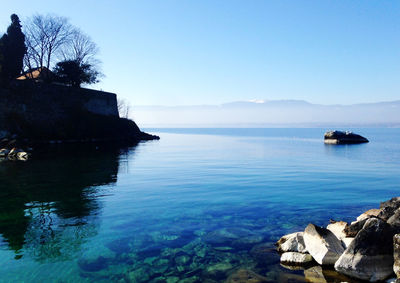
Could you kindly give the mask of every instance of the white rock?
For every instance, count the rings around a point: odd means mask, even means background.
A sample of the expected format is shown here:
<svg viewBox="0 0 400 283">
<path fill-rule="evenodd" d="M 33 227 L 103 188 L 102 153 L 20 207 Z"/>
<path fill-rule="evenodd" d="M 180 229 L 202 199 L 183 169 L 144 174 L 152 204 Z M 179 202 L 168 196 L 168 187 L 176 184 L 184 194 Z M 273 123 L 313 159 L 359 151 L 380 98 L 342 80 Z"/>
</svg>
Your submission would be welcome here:
<svg viewBox="0 0 400 283">
<path fill-rule="evenodd" d="M 354 239 L 353 237 L 346 237 L 341 240 L 343 245 L 345 249 L 349 246 Z"/>
<path fill-rule="evenodd" d="M 8 149 L 2 148 L 4 149 L 0 149 L 0 157 L 6 157 L 9 153 L 10 151 Z"/>
<path fill-rule="evenodd" d="M 345 235 L 344 230 L 346 228 L 348 224 L 346 222 L 342 221 L 339 221 L 328 225 L 327 228 L 329 230 L 340 240 L 341 240 L 346 237 L 346 233 Z"/>
<path fill-rule="evenodd" d="M 283 252 L 294 252 L 305 253 L 307 252 L 305 246 L 303 235 L 303 232 L 297 232 L 295 233 L 289 234 L 282 237 L 277 243 L 278 247 L 278 251 Z"/>
<path fill-rule="evenodd" d="M 389 224 L 378 218 L 370 218 L 365 223 L 363 227 L 348 247 L 336 262 L 335 265 L 335 269 L 339 272 L 343 274 L 363 280 L 374 282 L 384 280 L 393 274 L 393 232 Z"/>
<path fill-rule="evenodd" d="M 376 217 L 382 210 L 383 209 L 370 209 L 359 216 L 357 217 L 357 221 L 361 221 L 361 220 L 369 218 L 372 216 Z"/>
<path fill-rule="evenodd" d="M 282 263 L 293 264 L 304 264 L 312 261 L 313 259 L 311 255 L 309 254 L 300 253 L 296 252 L 286 252 L 284 253 L 283 253 L 280 259 L 280 260 Z"/>
<path fill-rule="evenodd" d="M 311 255 L 315 261 L 322 265 L 333 265 L 336 261 L 341 255 L 343 253 L 344 249 L 340 241 L 330 230 L 317 226 L 313 224 L 309 224 L 306 228 L 304 232 L 304 237 L 305 245 L 307 250 Z"/>
<path fill-rule="evenodd" d="M 17 159 L 20 160 L 26 161 L 27 160 L 29 156 L 28 157 L 28 153 L 21 151 L 23 152 L 18 152 L 17 155 Z"/>
</svg>

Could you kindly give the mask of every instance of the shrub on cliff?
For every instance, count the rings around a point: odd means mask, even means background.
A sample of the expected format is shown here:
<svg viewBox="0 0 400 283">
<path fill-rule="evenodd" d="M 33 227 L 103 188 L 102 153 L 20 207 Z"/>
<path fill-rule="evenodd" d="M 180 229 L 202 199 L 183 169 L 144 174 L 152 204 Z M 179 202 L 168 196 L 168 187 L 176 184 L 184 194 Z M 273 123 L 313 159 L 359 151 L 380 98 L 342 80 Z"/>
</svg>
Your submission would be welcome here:
<svg viewBox="0 0 400 283">
<path fill-rule="evenodd" d="M 75 87 L 80 87 L 80 85 L 84 83 L 87 84 L 92 84 L 98 82 L 99 72 L 95 70 L 91 64 L 82 63 L 77 60 L 68 60 L 57 63 L 54 72 L 57 81 Z"/>
</svg>

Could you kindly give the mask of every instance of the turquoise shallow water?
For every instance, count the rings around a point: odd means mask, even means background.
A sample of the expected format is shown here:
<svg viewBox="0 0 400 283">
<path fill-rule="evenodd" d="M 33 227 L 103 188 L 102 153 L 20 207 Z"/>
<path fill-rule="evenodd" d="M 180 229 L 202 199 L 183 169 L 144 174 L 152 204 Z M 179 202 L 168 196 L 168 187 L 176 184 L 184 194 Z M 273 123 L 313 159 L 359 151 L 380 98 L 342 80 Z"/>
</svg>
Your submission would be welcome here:
<svg viewBox="0 0 400 283">
<path fill-rule="evenodd" d="M 288 270 L 281 266 L 273 244 L 282 234 L 302 230 L 310 222 L 326 226 L 330 219 L 351 220 L 367 209 L 379 206 L 379 202 L 400 194 L 400 129 L 355 129 L 371 140 L 368 144 L 344 146 L 324 145 L 322 139 L 325 129 L 146 129 L 161 136 L 161 140 L 141 143 L 131 148 L 119 149 L 108 148 L 101 145 L 66 150 L 54 149 L 50 154 L 38 155 L 28 162 L 0 162 L 0 282 L 91 282 L 95 281 L 146 282 L 222 282 L 239 269 L 251 270 L 273 282 L 304 281 L 304 270 Z"/>
</svg>

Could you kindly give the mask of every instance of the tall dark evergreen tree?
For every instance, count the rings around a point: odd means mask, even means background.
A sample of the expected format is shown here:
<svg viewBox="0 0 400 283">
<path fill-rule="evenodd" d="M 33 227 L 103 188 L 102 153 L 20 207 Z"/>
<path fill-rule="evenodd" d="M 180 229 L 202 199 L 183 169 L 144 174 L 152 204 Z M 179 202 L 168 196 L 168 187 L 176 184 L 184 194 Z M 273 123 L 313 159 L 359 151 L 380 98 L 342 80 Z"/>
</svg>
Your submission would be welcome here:
<svg viewBox="0 0 400 283">
<path fill-rule="evenodd" d="M 5 85 L 8 79 L 8 75 L 6 69 L 5 54 L 6 56 L 6 48 L 7 36 L 5 33 L 0 39 L 0 86 L 1 86 Z"/>
<path fill-rule="evenodd" d="M 5 46 L 5 67 L 7 71 L 9 79 L 13 79 L 20 75 L 23 69 L 23 60 L 27 50 L 25 43 L 25 36 L 22 31 L 20 22 L 19 17 L 15 14 L 11 14 L 11 23 L 7 30 L 7 38 Z"/>
<path fill-rule="evenodd" d="M 25 43 L 25 36 L 22 31 L 20 21 L 16 14 L 11 14 L 11 23 L 7 30 L 7 33 L 3 35 L 0 39 L 0 82 L 2 85 L 6 84 L 13 79 L 20 75 L 23 69 L 23 60 L 27 50 Z"/>
</svg>

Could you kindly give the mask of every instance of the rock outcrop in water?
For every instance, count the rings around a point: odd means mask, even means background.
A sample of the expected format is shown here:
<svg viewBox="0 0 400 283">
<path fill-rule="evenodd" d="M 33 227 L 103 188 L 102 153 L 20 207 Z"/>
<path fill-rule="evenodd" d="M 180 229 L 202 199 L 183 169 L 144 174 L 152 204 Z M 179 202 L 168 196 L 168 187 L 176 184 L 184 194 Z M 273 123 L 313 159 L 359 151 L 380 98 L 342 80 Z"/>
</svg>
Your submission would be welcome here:
<svg viewBox="0 0 400 283">
<path fill-rule="evenodd" d="M 348 131 L 329 131 L 325 133 L 324 138 L 324 142 L 327 144 L 355 144 L 366 143 L 370 142 L 366 138 Z"/>
<path fill-rule="evenodd" d="M 312 257 L 314 261 L 314 267 L 316 264 L 325 265 L 331 265 L 339 273 L 359 280 L 363 280 L 373 282 L 385 280 L 395 274 L 400 280 L 400 196 L 385 202 L 382 202 L 379 209 L 370 209 L 359 216 L 353 223 L 330 221 L 334 222 L 328 225 L 327 229 L 311 224 L 306 227 L 304 233 L 300 232 L 290 234 L 282 237 L 277 243 L 279 252 L 284 252 L 281 257 L 281 261 L 287 265 L 307 265 L 309 269 L 306 269 L 305 274 L 312 273 L 314 277 L 324 277 L 324 267 L 315 267 L 310 268 L 310 261 L 306 260 Z M 304 236 L 305 249 L 298 249 L 292 252 L 285 252 L 282 246 L 289 241 L 295 239 L 295 235 L 300 235 Z M 320 270 L 317 276 L 314 270 Z M 290 247 L 297 247 L 291 243 Z"/>
</svg>

